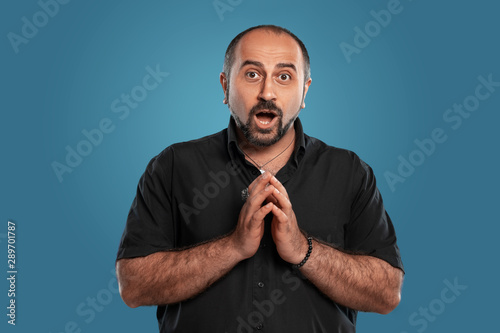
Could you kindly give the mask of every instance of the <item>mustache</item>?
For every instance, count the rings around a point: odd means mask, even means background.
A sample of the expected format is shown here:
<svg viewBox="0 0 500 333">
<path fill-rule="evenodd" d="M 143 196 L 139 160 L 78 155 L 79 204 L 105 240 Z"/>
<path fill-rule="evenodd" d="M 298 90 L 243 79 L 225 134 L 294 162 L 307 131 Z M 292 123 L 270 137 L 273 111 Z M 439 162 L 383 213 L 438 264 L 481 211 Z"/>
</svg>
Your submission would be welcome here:
<svg viewBox="0 0 500 333">
<path fill-rule="evenodd" d="M 277 107 L 275 103 L 271 100 L 266 100 L 268 101 L 261 101 L 251 108 L 250 112 L 250 116 L 253 116 L 259 112 L 263 110 L 268 110 L 276 112 L 279 117 L 283 117 L 283 113 L 281 109 Z"/>
</svg>

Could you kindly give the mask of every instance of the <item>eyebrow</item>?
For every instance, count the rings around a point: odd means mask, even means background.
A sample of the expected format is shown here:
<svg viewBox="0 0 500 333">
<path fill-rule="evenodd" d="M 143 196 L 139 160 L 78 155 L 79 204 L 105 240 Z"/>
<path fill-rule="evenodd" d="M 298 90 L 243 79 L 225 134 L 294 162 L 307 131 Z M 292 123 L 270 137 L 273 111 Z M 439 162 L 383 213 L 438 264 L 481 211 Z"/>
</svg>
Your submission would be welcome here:
<svg viewBox="0 0 500 333">
<path fill-rule="evenodd" d="M 277 64 L 277 67 L 280 68 L 290 68 L 294 70 L 295 72 L 297 71 L 296 66 L 292 63 L 281 63 Z"/>
<path fill-rule="evenodd" d="M 264 67 L 263 63 L 259 62 L 260 61 L 247 60 L 243 62 L 240 68 L 240 69 L 248 65 L 252 65 L 263 68 Z M 290 68 L 294 70 L 295 72 L 297 71 L 296 66 L 292 63 L 279 63 L 275 66 L 278 68 Z"/>
</svg>

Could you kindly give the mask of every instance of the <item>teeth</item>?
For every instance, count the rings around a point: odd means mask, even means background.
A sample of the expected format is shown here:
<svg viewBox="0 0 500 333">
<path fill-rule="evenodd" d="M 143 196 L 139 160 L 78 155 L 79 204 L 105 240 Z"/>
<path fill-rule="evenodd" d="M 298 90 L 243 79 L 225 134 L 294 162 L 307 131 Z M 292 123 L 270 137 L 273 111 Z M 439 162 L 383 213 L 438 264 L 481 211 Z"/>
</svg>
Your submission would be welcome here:
<svg viewBox="0 0 500 333">
<path fill-rule="evenodd" d="M 264 125 L 266 125 L 270 123 L 270 121 L 261 121 L 259 120 L 260 123 Z"/>
</svg>

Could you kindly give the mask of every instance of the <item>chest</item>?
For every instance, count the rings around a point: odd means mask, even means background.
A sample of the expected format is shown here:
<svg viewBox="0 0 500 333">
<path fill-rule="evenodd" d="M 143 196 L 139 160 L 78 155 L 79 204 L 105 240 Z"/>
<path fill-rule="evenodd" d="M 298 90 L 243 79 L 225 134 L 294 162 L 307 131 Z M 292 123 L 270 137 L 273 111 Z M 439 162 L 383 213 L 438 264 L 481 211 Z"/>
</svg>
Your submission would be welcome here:
<svg viewBox="0 0 500 333">
<path fill-rule="evenodd" d="M 181 188 L 173 199 L 173 208 L 176 233 L 177 246 L 188 246 L 212 239 L 229 233 L 235 228 L 241 209 L 245 203 L 242 198 L 242 193 L 256 176 L 260 174 L 254 167 L 247 170 L 240 170 L 232 173 L 226 170 L 210 171 L 205 174 L 198 173 L 183 177 Z M 283 183 L 287 191 L 300 228 L 317 238 L 340 247 L 344 246 L 344 235 L 345 225 L 349 222 L 350 216 L 351 199 L 346 190 L 338 188 L 336 179 L 332 179 L 330 175 L 307 177 L 296 173 Z"/>
<path fill-rule="evenodd" d="M 273 175 L 277 175 L 280 169 L 281 169 L 285 166 L 289 159 L 291 154 L 289 153 L 285 153 L 279 156 L 264 158 L 265 159 L 259 158 L 253 158 L 246 156 L 246 162 L 254 166 L 258 169 L 262 171 L 266 171 L 272 173 Z"/>
</svg>

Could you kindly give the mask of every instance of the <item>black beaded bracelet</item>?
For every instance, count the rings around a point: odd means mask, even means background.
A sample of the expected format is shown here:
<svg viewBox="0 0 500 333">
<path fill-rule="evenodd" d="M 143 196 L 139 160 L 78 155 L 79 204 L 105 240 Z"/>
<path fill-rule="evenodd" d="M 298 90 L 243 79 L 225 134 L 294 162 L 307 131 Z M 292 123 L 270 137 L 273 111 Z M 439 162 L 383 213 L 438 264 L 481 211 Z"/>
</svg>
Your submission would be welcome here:
<svg viewBox="0 0 500 333">
<path fill-rule="evenodd" d="M 312 237 L 308 236 L 307 238 L 308 244 L 308 251 L 305 257 L 299 264 L 293 265 L 293 268 L 299 268 L 303 266 L 307 261 L 309 258 L 312 251 Z"/>
</svg>

